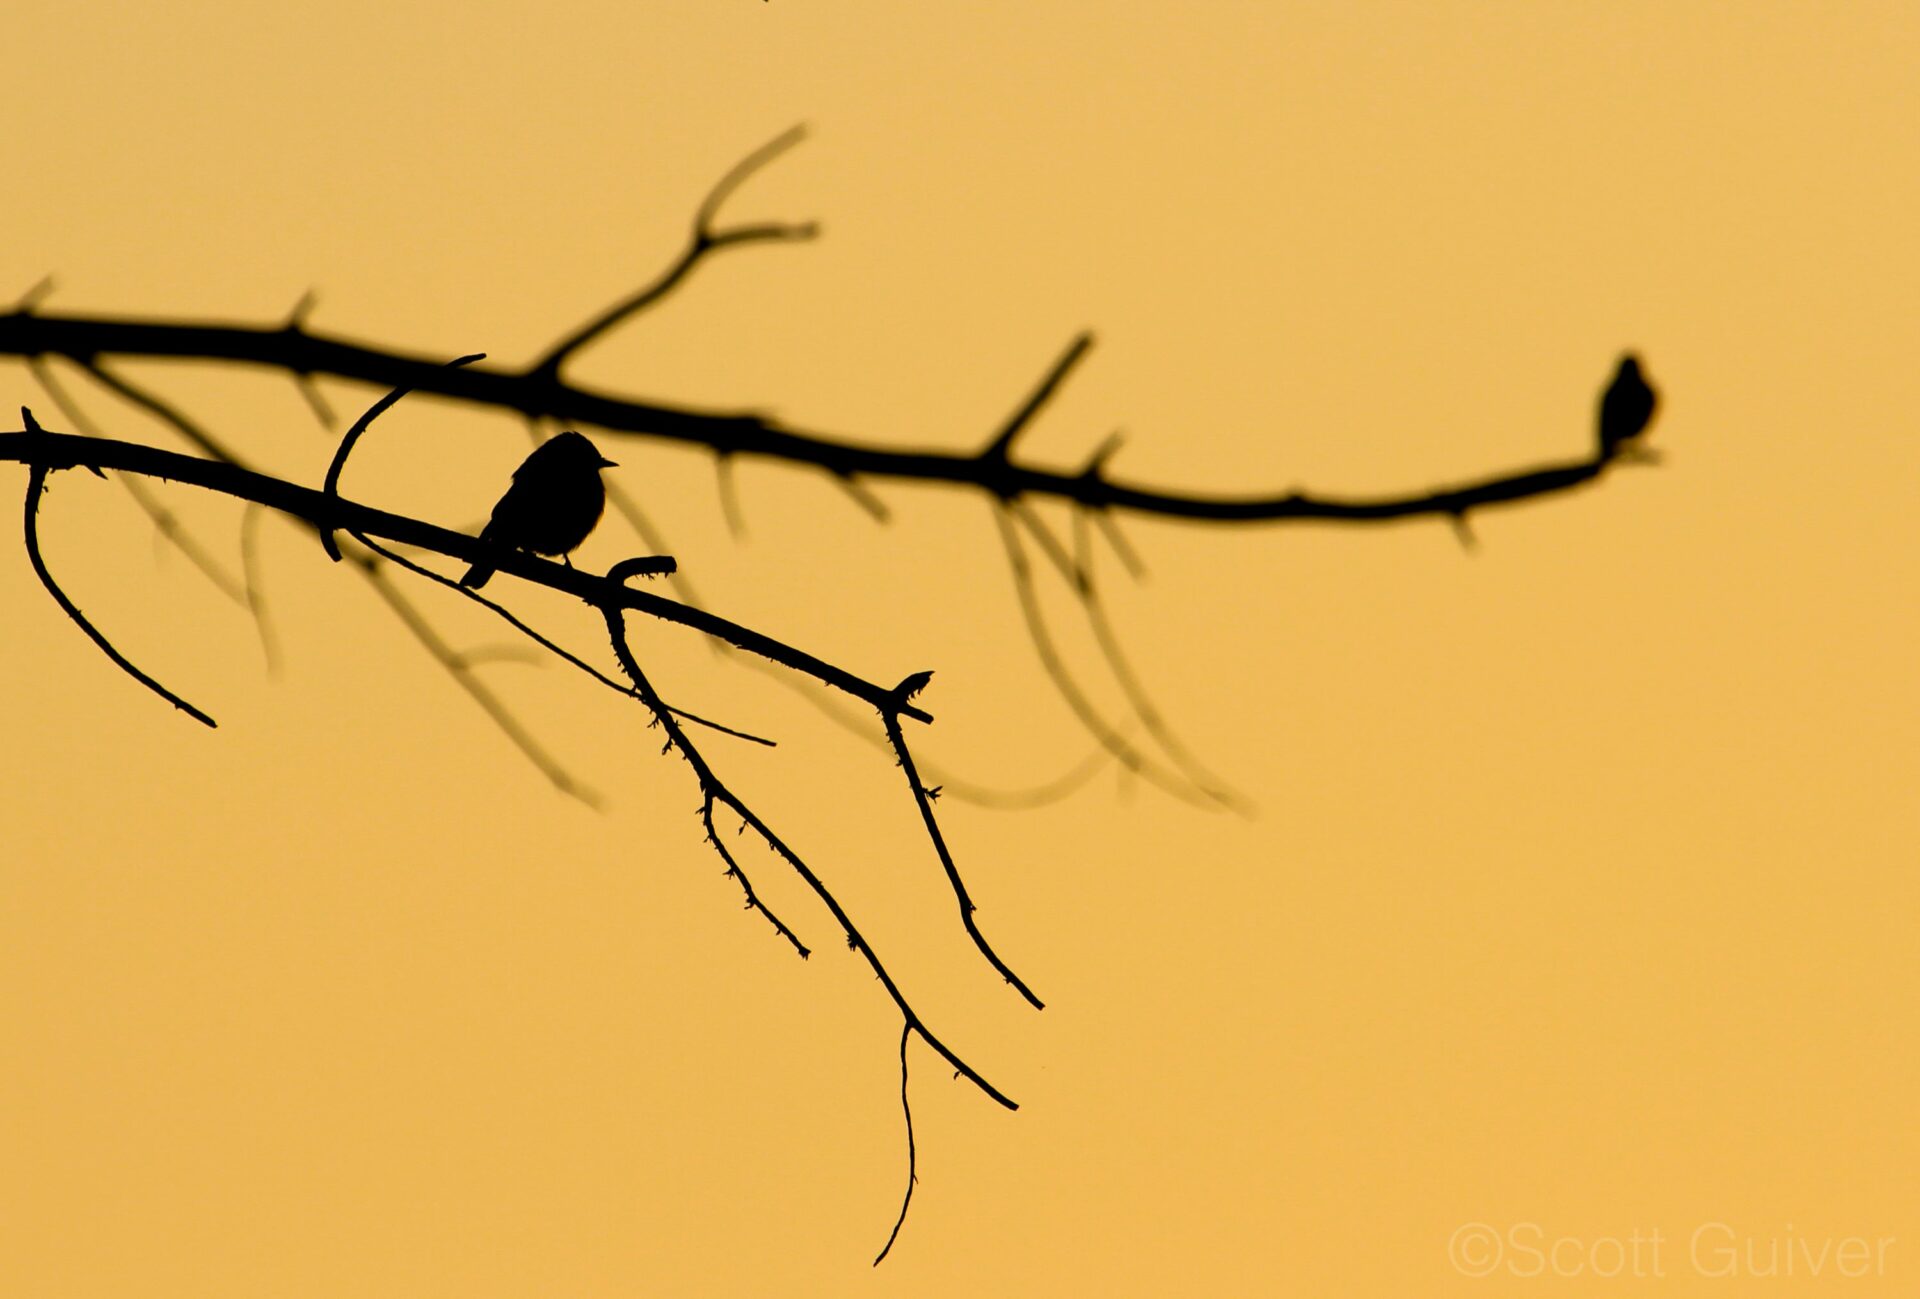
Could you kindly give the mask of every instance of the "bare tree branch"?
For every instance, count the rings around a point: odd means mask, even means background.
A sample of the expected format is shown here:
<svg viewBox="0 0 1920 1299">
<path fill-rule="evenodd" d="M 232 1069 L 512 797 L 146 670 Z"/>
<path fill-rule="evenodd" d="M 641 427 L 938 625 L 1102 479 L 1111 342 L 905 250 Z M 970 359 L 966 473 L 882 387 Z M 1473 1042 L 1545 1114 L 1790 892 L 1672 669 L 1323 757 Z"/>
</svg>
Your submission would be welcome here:
<svg viewBox="0 0 1920 1299">
<path fill-rule="evenodd" d="M 1482 508 L 1543 498 L 1594 483 L 1616 459 L 1628 459 L 1624 448 L 1594 449 L 1585 458 L 1505 472 L 1412 492 L 1344 498 L 1300 492 L 1230 496 L 1176 491 L 1117 479 L 1100 463 L 1072 473 L 1025 465 L 998 455 L 889 447 L 793 428 L 755 413 L 725 413 L 656 404 L 597 392 L 542 375 L 477 365 L 450 372 L 436 359 L 284 327 L 16 313 L 0 316 L 0 355 L 63 355 L 83 363 L 103 355 L 164 357 L 243 362 L 431 393 L 470 403 L 633 435 L 819 468 L 843 479 L 876 478 L 960 485 L 1003 499 L 1024 494 L 1164 518 L 1230 524 L 1309 522 L 1375 523 L 1423 516 L 1444 520 Z"/>
<path fill-rule="evenodd" d="M 805 882 L 837 922 L 851 949 L 859 953 L 885 989 L 909 1029 L 918 1034 L 959 1073 L 995 1101 L 1011 1111 L 1019 1106 L 933 1035 L 843 906 L 804 859 L 719 779 L 667 710 L 658 706 L 658 696 L 641 669 L 627 641 L 624 610 L 618 602 L 599 604 L 617 660 L 638 688 L 668 736 L 669 746 L 679 753 L 693 771 L 702 791 L 704 817 L 710 827 L 711 802 L 724 804 Z M 617 584 L 633 572 L 626 561 L 610 569 L 606 581 Z M 891 719 L 906 708 L 896 701 L 890 709 L 881 709 Z"/>
</svg>

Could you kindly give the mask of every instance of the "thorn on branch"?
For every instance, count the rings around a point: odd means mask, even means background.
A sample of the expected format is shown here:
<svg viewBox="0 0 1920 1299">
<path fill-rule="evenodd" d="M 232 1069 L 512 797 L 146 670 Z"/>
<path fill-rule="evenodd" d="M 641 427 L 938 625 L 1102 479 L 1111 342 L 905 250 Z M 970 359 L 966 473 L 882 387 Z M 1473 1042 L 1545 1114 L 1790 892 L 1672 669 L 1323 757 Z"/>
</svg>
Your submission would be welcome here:
<svg viewBox="0 0 1920 1299">
<path fill-rule="evenodd" d="M 1471 554 L 1477 550 L 1478 542 L 1465 510 L 1459 510 L 1447 515 L 1454 534 L 1464 552 Z"/>
<path fill-rule="evenodd" d="M 283 327 L 284 331 L 291 334 L 301 334 L 312 311 L 317 304 L 317 291 L 311 287 L 304 291 L 291 310 Z"/>
<path fill-rule="evenodd" d="M 1091 482 L 1104 481 L 1106 467 L 1111 458 L 1123 445 L 1125 438 L 1124 430 L 1115 429 L 1095 448 L 1081 474 L 1082 479 Z"/>
<path fill-rule="evenodd" d="M 850 498 L 876 521 L 882 524 L 890 523 L 891 513 L 884 501 L 854 475 L 844 472 L 834 472 L 833 479 Z"/>
<path fill-rule="evenodd" d="M 32 315 L 37 308 L 56 288 L 57 282 L 53 274 L 47 274 L 26 290 L 16 302 L 14 312 L 20 315 Z"/>
</svg>

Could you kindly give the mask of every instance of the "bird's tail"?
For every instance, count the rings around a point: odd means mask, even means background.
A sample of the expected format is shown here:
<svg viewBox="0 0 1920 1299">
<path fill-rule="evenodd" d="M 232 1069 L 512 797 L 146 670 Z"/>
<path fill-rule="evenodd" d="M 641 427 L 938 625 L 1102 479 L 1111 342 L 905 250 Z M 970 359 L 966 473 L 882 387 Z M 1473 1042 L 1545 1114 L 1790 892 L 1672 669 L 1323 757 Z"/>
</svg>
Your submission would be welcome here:
<svg viewBox="0 0 1920 1299">
<path fill-rule="evenodd" d="M 459 586 L 476 589 L 484 586 L 496 570 L 482 564 L 474 564 L 459 581 Z"/>
</svg>

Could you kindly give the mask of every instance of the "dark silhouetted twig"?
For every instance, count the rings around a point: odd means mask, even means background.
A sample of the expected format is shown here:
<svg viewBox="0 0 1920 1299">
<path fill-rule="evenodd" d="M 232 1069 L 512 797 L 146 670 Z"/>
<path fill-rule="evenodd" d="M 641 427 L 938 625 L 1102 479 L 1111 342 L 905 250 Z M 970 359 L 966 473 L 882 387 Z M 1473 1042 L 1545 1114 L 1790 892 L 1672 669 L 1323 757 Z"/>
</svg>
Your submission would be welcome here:
<svg viewBox="0 0 1920 1299">
<path fill-rule="evenodd" d="M 897 1239 L 906 1218 L 917 1179 L 917 1155 L 909 1097 L 909 1082 L 907 1050 L 913 1030 L 911 1025 L 903 1025 L 900 1048 L 901 1074 L 901 1100 L 907 1140 L 908 1163 L 906 1188 L 899 1214 L 882 1249 L 872 1262 L 876 1268 L 887 1256 Z"/>
<path fill-rule="evenodd" d="M 976 907 L 953 860 L 932 810 L 932 792 L 921 783 L 896 714 L 884 708 L 881 713 L 889 742 L 908 783 L 928 836 L 935 849 L 958 905 L 963 925 L 976 947 L 990 964 L 1036 1009 L 1044 1009 L 1044 1004 L 1022 979 L 998 956 L 979 929 L 974 915 Z M 895 688 L 902 702 L 914 691 L 909 688 L 910 680 Z"/>
<path fill-rule="evenodd" d="M 1001 429 L 982 451 L 979 458 L 986 462 L 1008 463 L 1013 441 L 1033 420 L 1058 389 L 1072 369 L 1090 349 L 1094 340 L 1091 332 L 1083 332 L 1072 341 L 1022 405 L 1012 413 Z"/>
<path fill-rule="evenodd" d="M 717 840 L 711 821 L 713 803 L 724 804 L 803 880 L 834 918 L 852 949 L 860 954 L 888 994 L 910 1030 L 918 1034 L 959 1073 L 995 1101 L 1011 1111 L 1019 1106 L 933 1035 L 841 903 L 803 858 L 721 781 L 667 709 L 659 705 L 659 697 L 634 656 L 627 640 L 624 609 L 616 602 L 599 605 L 618 662 L 642 694 L 668 738 L 669 747 L 680 754 L 694 773 L 703 797 L 702 817 L 711 838 Z M 607 581 L 617 583 L 629 574 L 627 562 L 610 568 Z M 763 908 L 759 908 L 805 954 L 798 940 Z M 737 873 L 737 865 L 722 847 L 722 855 L 732 873 Z M 893 714 L 905 711 L 896 703 Z"/>
<path fill-rule="evenodd" d="M 359 439 L 376 418 L 411 392 L 412 388 L 401 386 L 393 389 L 370 405 L 348 430 L 338 446 L 325 476 L 323 487 L 324 494 L 332 498 L 338 498 L 338 484 L 346 462 Z M 331 560 L 338 563 L 342 557 L 331 530 L 322 529 L 321 534 L 322 545 Z M 447 362 L 448 368 L 458 368 L 484 359 L 485 353 L 471 353 Z"/>
<path fill-rule="evenodd" d="M 700 261 L 721 249 L 753 242 L 810 240 L 819 232 L 816 223 L 766 223 L 716 230 L 713 224 L 720 206 L 750 175 L 805 137 L 804 124 L 794 126 L 744 158 L 719 180 L 696 211 L 689 247 L 655 281 L 618 302 L 562 339 L 528 369 L 528 377 L 544 383 L 557 383 L 561 367 L 575 353 L 635 315 L 660 301 L 682 282 Z"/>
<path fill-rule="evenodd" d="M 355 540 L 396 565 L 447 588 L 488 609 L 541 648 L 617 693 L 637 701 L 640 697 L 636 688 L 615 679 L 536 630 L 506 607 L 476 590 L 421 565 L 363 535 L 354 533 Z M 775 741 L 715 721 L 668 704 L 668 710 L 681 719 L 705 728 L 766 747 L 778 747 Z M 460 656 L 470 664 L 474 661 L 473 653 Z"/>
<path fill-rule="evenodd" d="M 180 710 L 211 728 L 217 725 L 213 718 L 176 694 L 134 665 L 90 622 L 54 579 L 42 556 L 37 529 L 37 512 L 50 470 L 46 463 L 30 463 L 24 511 L 24 543 L 32 568 L 43 585 L 66 615 L 123 671 Z M 29 410 L 23 407 L 22 414 L 30 438 L 40 430 Z"/>
<path fill-rule="evenodd" d="M 249 604 L 248 592 L 243 581 L 235 579 L 186 529 L 174 514 L 136 477 L 121 475 L 116 479 L 149 517 L 159 534 L 174 545 L 217 589 L 238 603 Z M 43 357 L 32 357 L 28 363 L 36 379 L 67 421 L 83 434 L 99 436 L 99 432 Z"/>
</svg>

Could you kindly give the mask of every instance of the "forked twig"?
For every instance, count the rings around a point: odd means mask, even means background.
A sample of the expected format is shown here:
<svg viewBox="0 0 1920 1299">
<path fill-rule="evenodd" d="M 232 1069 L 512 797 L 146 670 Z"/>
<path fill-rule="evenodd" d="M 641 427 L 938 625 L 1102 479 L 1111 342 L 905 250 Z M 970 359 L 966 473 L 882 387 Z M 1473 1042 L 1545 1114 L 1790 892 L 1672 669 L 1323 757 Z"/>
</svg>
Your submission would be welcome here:
<svg viewBox="0 0 1920 1299">
<path fill-rule="evenodd" d="M 819 233 L 816 223 L 764 223 L 716 230 L 713 224 L 724 201 L 755 172 L 805 137 L 805 125 L 800 123 L 746 156 L 718 181 L 696 211 L 690 243 L 678 259 L 648 285 L 617 302 L 563 338 L 526 370 L 527 377 L 546 382 L 556 382 L 562 365 L 575 353 L 670 294 L 704 258 L 726 247 L 756 242 L 809 240 Z"/>
</svg>

